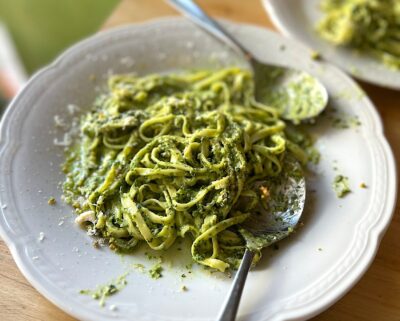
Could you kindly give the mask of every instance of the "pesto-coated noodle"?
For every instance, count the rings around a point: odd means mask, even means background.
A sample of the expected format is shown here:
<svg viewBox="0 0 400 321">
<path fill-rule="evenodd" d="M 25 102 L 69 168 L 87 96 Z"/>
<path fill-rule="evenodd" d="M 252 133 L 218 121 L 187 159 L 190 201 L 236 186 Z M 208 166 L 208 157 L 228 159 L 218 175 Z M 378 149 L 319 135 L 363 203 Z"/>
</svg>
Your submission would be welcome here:
<svg viewBox="0 0 400 321">
<path fill-rule="evenodd" d="M 193 241 L 191 249 L 193 259 L 199 263 L 223 271 L 229 267 L 234 268 L 238 266 L 246 246 L 238 226 L 249 217 L 260 202 L 266 202 L 266 187 L 262 189 L 255 187 L 259 181 L 267 181 L 281 173 L 283 160 L 289 149 L 301 159 L 305 159 L 300 148 L 288 142 L 285 133 L 285 124 L 279 117 L 278 110 L 255 101 L 253 79 L 248 71 L 233 67 L 216 71 L 203 71 L 195 73 L 145 76 L 121 75 L 110 78 L 108 92 L 97 99 L 91 112 L 82 117 L 80 137 L 74 147 L 69 150 L 64 169 L 67 175 L 64 190 L 65 200 L 76 208 L 79 223 L 85 221 L 96 235 L 108 239 L 110 246 L 116 249 L 132 249 L 140 242 L 145 242 L 154 250 L 168 249 L 176 239 L 188 236 Z"/>
</svg>

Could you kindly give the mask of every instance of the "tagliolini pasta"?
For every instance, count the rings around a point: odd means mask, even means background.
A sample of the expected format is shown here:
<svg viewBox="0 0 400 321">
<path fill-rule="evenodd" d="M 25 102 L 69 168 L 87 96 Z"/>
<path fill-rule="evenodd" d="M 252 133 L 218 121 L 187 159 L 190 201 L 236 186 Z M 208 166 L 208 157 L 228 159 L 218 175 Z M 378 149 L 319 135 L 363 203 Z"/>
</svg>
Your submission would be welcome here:
<svg viewBox="0 0 400 321">
<path fill-rule="evenodd" d="M 92 233 L 108 240 L 111 248 L 127 250 L 134 248 L 139 242 L 145 242 L 154 250 L 168 249 L 178 238 L 189 237 L 192 241 L 191 251 L 194 261 L 221 271 L 237 267 L 246 248 L 246 241 L 238 227 L 252 215 L 256 215 L 257 206 L 268 201 L 268 188 L 257 183 L 266 181 L 281 174 L 283 161 L 289 151 L 304 160 L 301 149 L 288 140 L 285 134 L 285 124 L 276 109 L 255 101 L 253 79 L 250 72 L 237 68 L 229 68 L 216 71 L 202 71 L 193 73 L 144 76 L 120 75 L 111 77 L 109 81 L 109 91 L 97 98 L 91 111 L 82 117 L 79 137 L 76 143 L 68 152 L 68 158 L 64 166 L 66 177 L 64 185 L 64 199 L 76 209 L 79 223 L 85 222 Z"/>
</svg>

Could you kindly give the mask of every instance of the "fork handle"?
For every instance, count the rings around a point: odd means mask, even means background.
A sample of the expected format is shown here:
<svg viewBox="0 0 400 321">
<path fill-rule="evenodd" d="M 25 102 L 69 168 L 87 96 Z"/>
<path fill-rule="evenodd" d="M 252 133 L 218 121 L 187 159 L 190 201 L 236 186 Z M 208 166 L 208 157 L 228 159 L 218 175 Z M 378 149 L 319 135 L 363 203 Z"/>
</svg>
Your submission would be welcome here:
<svg viewBox="0 0 400 321">
<path fill-rule="evenodd" d="M 255 254 L 251 250 L 246 249 L 242 261 L 236 274 L 229 294 L 219 315 L 216 321 L 233 321 L 235 320 L 242 293 L 249 270 Z"/>
<path fill-rule="evenodd" d="M 221 40 L 231 48 L 238 53 L 242 55 L 250 62 L 254 59 L 252 54 L 233 37 L 216 21 L 206 14 L 195 1 L 189 0 L 165 0 L 204 30 L 219 40 Z"/>
</svg>

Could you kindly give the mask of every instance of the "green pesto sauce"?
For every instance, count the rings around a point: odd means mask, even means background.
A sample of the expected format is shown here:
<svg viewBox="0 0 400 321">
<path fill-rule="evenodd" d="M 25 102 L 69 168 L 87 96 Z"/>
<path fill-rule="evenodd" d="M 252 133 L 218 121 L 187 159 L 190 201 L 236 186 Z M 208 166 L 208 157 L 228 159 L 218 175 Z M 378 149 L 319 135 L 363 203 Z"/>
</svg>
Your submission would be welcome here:
<svg viewBox="0 0 400 321">
<path fill-rule="evenodd" d="M 315 138 L 310 135 L 304 127 L 298 126 L 287 126 L 286 130 L 286 134 L 289 139 L 289 141 L 294 143 L 293 146 L 290 142 L 288 148 L 295 149 L 299 149 L 297 152 L 298 155 L 301 155 L 300 160 L 304 165 L 308 163 L 317 165 L 321 158 L 321 154 L 314 145 L 315 143 Z"/>
<path fill-rule="evenodd" d="M 313 146 L 309 147 L 308 147 L 306 151 L 308 155 L 309 161 L 311 163 L 315 165 L 319 164 L 321 157 L 321 153 Z"/>
<path fill-rule="evenodd" d="M 341 129 L 357 128 L 358 127 L 362 124 L 357 116 L 352 117 L 354 116 L 345 117 L 347 116 L 340 116 L 338 117 L 334 117 L 332 120 L 332 125 L 334 128 Z"/>
<path fill-rule="evenodd" d="M 362 125 L 362 123 L 360 120 L 359 116 L 331 107 L 329 107 L 326 112 L 326 117 L 328 118 L 326 119 L 330 121 L 332 127 L 338 129 L 356 129 Z"/>
<path fill-rule="evenodd" d="M 126 285 L 127 283 L 126 279 L 127 273 L 126 273 L 108 283 L 101 285 L 98 286 L 93 290 L 88 289 L 80 290 L 79 293 L 85 295 L 89 295 L 94 299 L 99 301 L 99 305 L 102 307 L 105 305 L 106 299 L 110 296 L 115 294 L 122 290 Z"/>
<path fill-rule="evenodd" d="M 162 277 L 162 275 L 163 267 L 162 267 L 160 262 L 152 266 L 149 270 L 149 275 L 154 279 L 158 279 Z"/>
<path fill-rule="evenodd" d="M 346 195 L 351 192 L 351 190 L 349 186 L 349 181 L 348 177 L 341 175 L 336 175 L 332 184 L 333 189 L 335 192 L 338 198 L 342 198 Z"/>
<path fill-rule="evenodd" d="M 321 6 L 324 16 L 319 22 L 316 27 L 318 33 L 323 38 L 335 45 L 353 48 L 368 55 L 375 57 L 391 69 L 400 70 L 400 52 L 399 41 L 400 19 L 400 0 L 322 0 Z"/>
</svg>

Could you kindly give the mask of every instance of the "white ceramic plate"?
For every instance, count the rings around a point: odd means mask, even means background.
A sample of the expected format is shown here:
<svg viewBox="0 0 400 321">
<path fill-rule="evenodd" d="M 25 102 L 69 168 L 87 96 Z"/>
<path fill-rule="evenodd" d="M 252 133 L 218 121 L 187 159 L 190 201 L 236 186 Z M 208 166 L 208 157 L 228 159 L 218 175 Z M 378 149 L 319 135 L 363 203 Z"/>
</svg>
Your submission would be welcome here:
<svg viewBox="0 0 400 321">
<path fill-rule="evenodd" d="M 378 85 L 399 90 L 400 88 L 400 71 L 391 70 L 375 59 L 364 55 L 356 54 L 353 50 L 340 47 L 336 47 L 319 37 L 315 30 L 315 24 L 320 20 L 323 15 L 319 8 L 320 0 L 263 0 L 263 3 L 275 25 L 285 35 L 302 42 L 311 48 L 321 53 L 323 58 L 335 64 L 355 77 L 362 80 Z"/>
<path fill-rule="evenodd" d="M 141 248 L 136 255 L 121 257 L 106 249 L 93 249 L 90 237 L 74 225 L 72 209 L 61 202 L 60 182 L 64 179 L 58 168 L 64 159 L 63 150 L 53 144 L 53 139 L 62 137 L 64 129 L 54 128 L 54 116 L 58 115 L 68 123 L 73 120 L 66 105 L 75 103 L 84 112 L 104 85 L 108 74 L 134 71 L 144 73 L 232 64 L 237 60 L 225 48 L 185 20 L 174 18 L 136 25 L 101 33 L 74 46 L 52 64 L 34 76 L 8 109 L 2 120 L 0 144 L 0 198 L 2 205 L 0 219 L 0 231 L 21 271 L 40 292 L 65 311 L 82 320 L 126 320 L 145 321 L 214 320 L 221 306 L 232 280 L 219 274 L 210 275 L 198 267 L 190 276 L 183 265 L 190 260 L 184 253 L 178 259 L 166 253 L 164 277 L 156 281 L 131 267 L 131 263 L 141 263 L 151 267 Z M 314 169 L 319 173 L 309 180 L 310 191 L 304 216 L 304 226 L 291 238 L 281 243 L 279 251 L 266 250 L 262 263 L 249 275 L 239 312 L 240 320 L 303 320 L 320 312 L 335 302 L 359 279 L 373 259 L 382 235 L 390 220 L 395 200 L 396 179 L 393 156 L 383 134 L 381 122 L 370 100 L 361 94 L 359 87 L 337 68 L 311 60 L 305 47 L 259 27 L 229 23 L 228 28 L 258 56 L 269 62 L 285 64 L 304 70 L 318 76 L 328 89 L 333 106 L 339 110 L 358 117 L 363 125 L 356 129 L 338 130 L 329 125 L 329 119 L 322 120 L 314 129 L 319 138 L 317 143 L 323 154 L 320 164 Z M 126 271 L 130 271 L 127 288 L 110 298 L 104 308 L 100 308 L 97 301 L 77 293 L 80 289 L 92 288 L 119 276 Z M 337 166 L 343 174 L 349 175 L 353 192 L 344 199 L 337 199 L 330 186 L 335 174 L 332 166 Z M 56 206 L 47 205 L 49 196 L 55 196 L 58 201 Z M 364 181 L 369 187 L 363 190 L 357 186 Z M 114 311 L 108 309 L 113 303 L 118 308 Z M 187 292 L 180 291 L 182 285 L 187 285 Z M 40 232 L 44 232 L 44 239 L 40 241 Z"/>
</svg>

